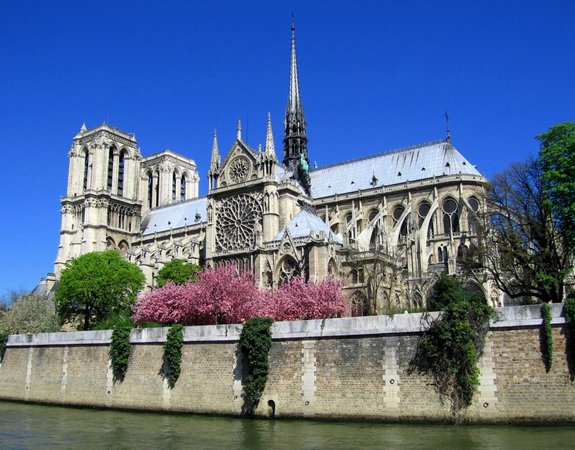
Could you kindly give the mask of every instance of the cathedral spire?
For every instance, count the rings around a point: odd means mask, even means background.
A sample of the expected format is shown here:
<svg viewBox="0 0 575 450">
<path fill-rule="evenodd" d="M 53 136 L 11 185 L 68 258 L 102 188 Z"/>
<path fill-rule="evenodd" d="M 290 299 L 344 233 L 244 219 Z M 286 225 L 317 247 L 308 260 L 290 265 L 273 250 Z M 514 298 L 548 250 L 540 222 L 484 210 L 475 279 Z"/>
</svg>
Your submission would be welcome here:
<svg viewBox="0 0 575 450">
<path fill-rule="evenodd" d="M 290 80 L 288 102 L 286 109 L 285 122 L 284 149 L 284 156 L 283 163 L 292 173 L 293 178 L 297 180 L 308 194 L 310 194 L 311 188 L 310 184 L 308 150 L 307 147 L 306 124 L 299 89 L 295 36 L 295 24 L 292 18 L 291 33 L 291 49 L 290 72 Z"/>
<path fill-rule="evenodd" d="M 268 111 L 268 117 L 267 128 L 265 148 L 265 154 L 274 158 L 275 160 L 276 156 L 275 149 L 272 130 L 271 117 L 271 115 Z"/>
<path fill-rule="evenodd" d="M 296 53 L 295 32 L 295 23 L 292 16 L 291 37 L 291 50 L 290 73 L 290 80 L 288 104 L 287 110 L 291 113 L 301 112 L 303 115 L 303 109 L 300 98 L 298 78 L 297 61 Z"/>
<path fill-rule="evenodd" d="M 215 129 L 214 130 L 214 134 L 212 148 L 211 156 L 210 171 L 213 172 L 217 171 L 221 163 L 221 159 L 218 148 L 217 133 Z"/>
</svg>

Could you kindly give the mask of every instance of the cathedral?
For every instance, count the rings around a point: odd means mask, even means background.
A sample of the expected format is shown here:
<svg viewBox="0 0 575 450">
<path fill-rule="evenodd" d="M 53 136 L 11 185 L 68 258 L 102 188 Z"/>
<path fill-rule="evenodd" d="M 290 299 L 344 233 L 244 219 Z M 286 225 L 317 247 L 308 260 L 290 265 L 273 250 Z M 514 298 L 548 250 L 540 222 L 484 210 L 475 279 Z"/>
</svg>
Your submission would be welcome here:
<svg viewBox="0 0 575 450">
<path fill-rule="evenodd" d="M 88 252 L 115 249 L 144 271 L 149 289 L 155 287 L 155 275 L 170 260 L 179 259 L 211 267 L 234 263 L 239 271 L 250 271 L 258 286 L 273 289 L 293 276 L 300 275 L 313 282 L 331 278 L 340 279 L 346 296 L 352 300 L 355 315 L 375 314 L 405 307 L 424 307 L 431 286 L 441 271 L 464 276 L 461 262 L 474 252 L 476 215 L 485 208 L 486 179 L 452 144 L 449 134 L 443 139 L 379 153 L 322 167 L 310 167 L 304 111 L 300 95 L 294 29 L 292 24 L 289 95 L 285 112 L 283 149 L 275 151 L 271 119 L 268 115 L 265 147 L 253 149 L 243 139 L 239 121 L 235 140 L 227 152 L 221 152 L 214 132 L 208 176 L 208 194 L 203 197 L 198 196 L 200 176 L 194 160 L 168 150 L 143 157 L 133 135 L 104 124 L 92 129 L 83 126 L 74 138 L 69 154 L 67 193 L 62 199 L 62 220 L 55 272 L 56 280 L 68 260 Z M 469 279 L 468 283 L 497 307 L 501 302 L 500 295 L 486 279 L 482 284 Z"/>
</svg>

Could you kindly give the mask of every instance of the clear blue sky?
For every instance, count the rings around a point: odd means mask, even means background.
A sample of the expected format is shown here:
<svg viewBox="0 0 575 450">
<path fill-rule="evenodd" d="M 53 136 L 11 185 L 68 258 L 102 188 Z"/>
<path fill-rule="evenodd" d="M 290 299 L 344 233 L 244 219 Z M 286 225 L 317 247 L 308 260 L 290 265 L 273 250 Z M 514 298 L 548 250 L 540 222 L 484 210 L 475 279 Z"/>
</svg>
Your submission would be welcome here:
<svg viewBox="0 0 575 450">
<path fill-rule="evenodd" d="M 221 151 L 226 151 L 234 140 L 237 118 L 242 118 L 244 138 L 253 146 L 265 142 L 266 113 L 271 111 L 277 149 L 281 148 L 283 114 L 288 92 L 290 29 L 291 13 L 295 13 L 300 85 L 308 126 L 310 159 L 319 165 L 445 137 L 444 111 L 448 109 L 454 145 L 487 176 L 538 151 L 534 136 L 559 122 L 575 119 L 575 1 L 518 1 L 200 1 L 58 1 L 0 0 L 0 141 L 3 165 L 0 187 L 2 193 L 0 295 L 13 288 L 31 289 L 53 266 L 59 239 L 60 213 L 59 198 L 66 193 L 67 155 L 73 137 L 84 121 L 89 128 L 105 122 L 135 135 L 144 156 L 168 148 L 195 159 L 201 175 L 201 194 L 207 193 L 206 177 L 213 131 L 217 127 Z"/>
</svg>

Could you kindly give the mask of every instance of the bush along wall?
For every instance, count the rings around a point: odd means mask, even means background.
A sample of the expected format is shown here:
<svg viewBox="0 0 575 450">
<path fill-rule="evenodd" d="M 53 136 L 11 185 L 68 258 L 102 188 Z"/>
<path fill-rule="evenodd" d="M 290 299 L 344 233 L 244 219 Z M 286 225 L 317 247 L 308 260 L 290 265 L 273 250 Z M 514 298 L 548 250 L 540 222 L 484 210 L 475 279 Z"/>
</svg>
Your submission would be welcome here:
<svg viewBox="0 0 575 450">
<path fill-rule="evenodd" d="M 128 368 L 129 357 L 131 352 L 130 337 L 131 327 L 119 327 L 114 329 L 112 335 L 109 355 L 111 362 L 114 382 L 119 382 L 123 381 Z"/>
<path fill-rule="evenodd" d="M 169 388 L 173 388 L 181 373 L 181 364 L 183 340 L 183 326 L 180 324 L 173 324 L 168 332 L 165 345 L 164 344 L 163 369 L 163 376 L 167 380 Z"/>
<path fill-rule="evenodd" d="M 551 321 L 551 308 L 549 304 L 545 303 L 541 305 L 541 314 L 543 319 L 542 342 L 541 348 L 543 353 L 543 357 L 546 371 L 549 372 L 552 366 L 553 358 L 553 339 Z"/>
<path fill-rule="evenodd" d="M 267 381 L 268 371 L 268 356 L 272 340 L 271 327 L 274 320 L 267 318 L 253 318 L 244 323 L 240 336 L 238 347 L 244 357 L 247 364 L 246 370 L 243 382 L 243 394 L 244 400 L 243 413 L 248 416 L 253 416 L 260 400 Z"/>
</svg>

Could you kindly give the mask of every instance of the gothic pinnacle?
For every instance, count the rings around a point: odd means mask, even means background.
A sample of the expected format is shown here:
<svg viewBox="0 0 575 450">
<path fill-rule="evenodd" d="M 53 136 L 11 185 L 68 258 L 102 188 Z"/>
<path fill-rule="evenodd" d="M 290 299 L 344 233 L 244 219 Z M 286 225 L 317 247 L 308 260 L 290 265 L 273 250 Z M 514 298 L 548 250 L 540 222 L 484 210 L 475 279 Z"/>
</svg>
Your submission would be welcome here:
<svg viewBox="0 0 575 450">
<path fill-rule="evenodd" d="M 242 120 L 238 119 L 237 126 L 237 140 L 240 141 L 241 141 L 242 137 L 241 132 L 241 121 Z"/>
<path fill-rule="evenodd" d="M 214 130 L 214 134 L 212 148 L 211 156 L 210 171 L 214 171 L 218 169 L 221 163 L 221 160 L 218 148 L 217 133 L 215 128 Z"/>
<path fill-rule="evenodd" d="M 267 130 L 266 135 L 265 151 L 266 155 L 271 156 L 275 159 L 276 157 L 275 148 L 272 129 L 271 118 L 271 114 L 268 112 Z"/>
</svg>

